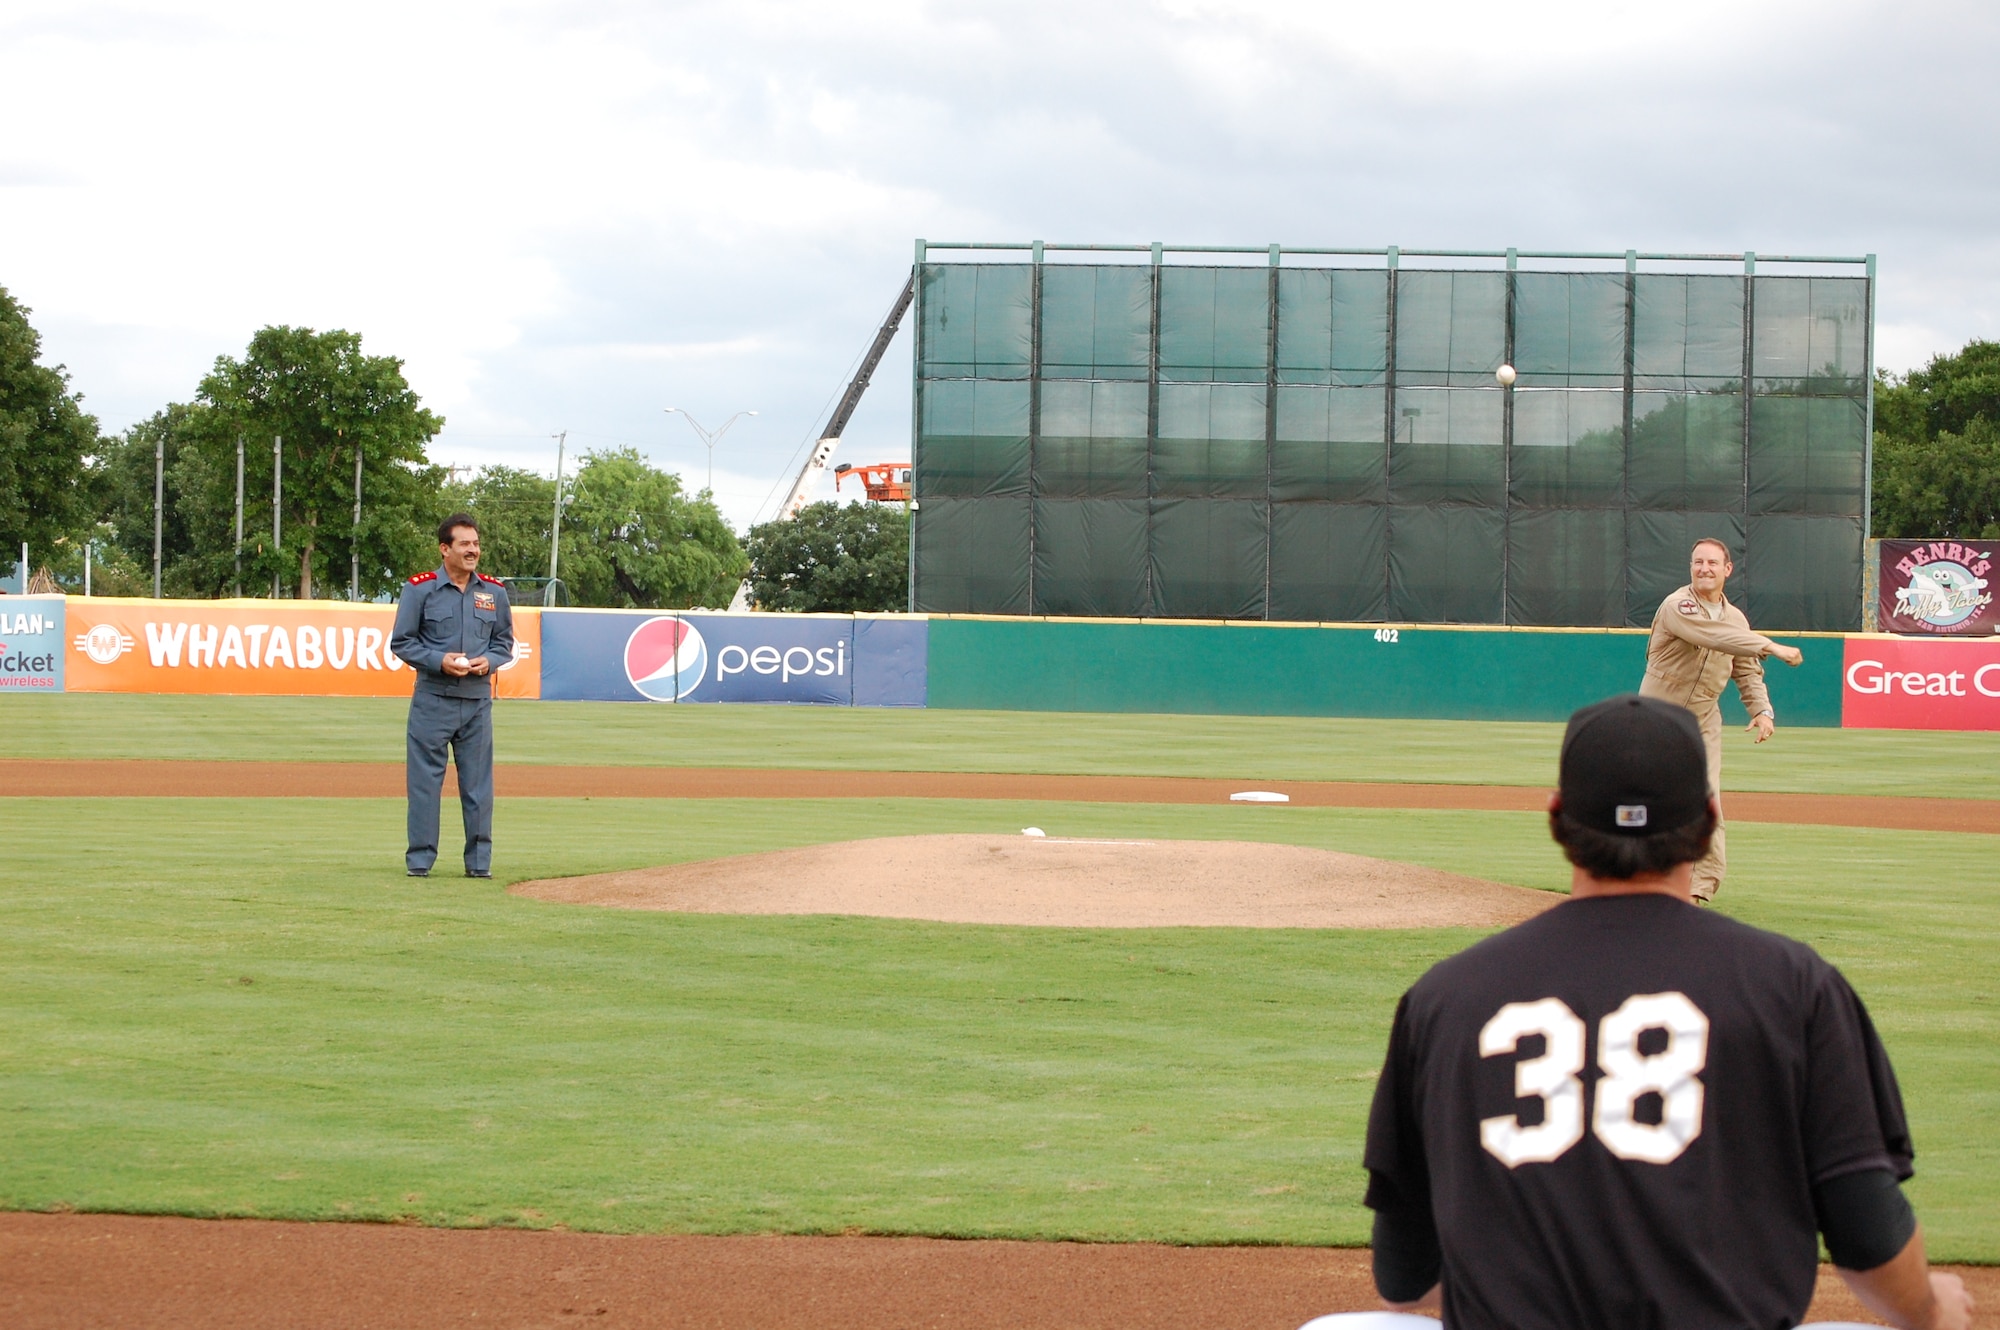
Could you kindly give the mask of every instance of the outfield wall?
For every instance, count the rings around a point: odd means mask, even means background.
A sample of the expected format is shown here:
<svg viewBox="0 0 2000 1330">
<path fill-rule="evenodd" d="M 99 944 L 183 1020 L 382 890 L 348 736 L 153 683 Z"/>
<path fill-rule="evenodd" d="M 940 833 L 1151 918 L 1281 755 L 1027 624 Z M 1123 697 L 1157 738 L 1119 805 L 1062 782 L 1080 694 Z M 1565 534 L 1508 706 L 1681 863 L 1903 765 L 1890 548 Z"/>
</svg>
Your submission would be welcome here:
<svg viewBox="0 0 2000 1330">
<path fill-rule="evenodd" d="M 1646 631 L 1395 626 L 1341 626 L 1030 620 L 997 617 L 932 619 L 930 706 L 979 709 L 1334 716 L 1501 720 L 1559 720 L 1591 701 L 1637 688 L 1645 665 Z M 1838 726 L 1841 718 L 1841 664 L 1838 636 L 1781 637 L 1805 651 L 1808 663 L 1795 671 L 1773 665 L 1766 672 L 1777 711 L 1791 725 Z M 1742 720 L 1733 692 L 1727 705 Z"/>
<path fill-rule="evenodd" d="M 1556 721 L 1588 702 L 1638 686 L 1647 638 L 1643 630 L 1289 624 L 903 615 L 786 615 L 560 609 L 516 611 L 518 660 L 498 676 L 499 696 L 518 699 L 809 704 L 1007 710 Z M 126 600 L 106 598 L 0 597 L 0 693 L 63 691 L 294 695 L 407 696 L 411 675 L 386 649 L 393 607 L 339 602 Z M 1782 724 L 1796 726 L 2000 731 L 2000 638 L 1944 639 L 1865 634 L 1780 635 L 1805 653 L 1802 668 L 1768 664 L 1765 674 Z M 1746 719 L 1731 691 L 1724 714 L 1738 724 Z"/>
</svg>

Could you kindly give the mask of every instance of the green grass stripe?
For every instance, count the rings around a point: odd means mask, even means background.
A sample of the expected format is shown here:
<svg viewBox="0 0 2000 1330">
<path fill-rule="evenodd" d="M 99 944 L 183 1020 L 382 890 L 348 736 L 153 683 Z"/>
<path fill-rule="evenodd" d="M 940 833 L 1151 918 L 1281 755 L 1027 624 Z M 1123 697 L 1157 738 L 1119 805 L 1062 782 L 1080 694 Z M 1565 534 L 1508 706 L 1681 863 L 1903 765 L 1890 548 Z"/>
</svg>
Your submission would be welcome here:
<svg viewBox="0 0 2000 1330">
<path fill-rule="evenodd" d="M 15 800 L 0 805 L 10 870 L 0 889 L 0 1206 L 538 1224 L 626 1231 L 861 1231 L 1210 1242 L 1355 1243 L 1366 1238 L 1358 1159 L 1367 1103 L 1395 997 L 1424 968 L 1475 933 L 1208 929 L 1086 930 L 956 926 L 840 917 L 746 918 L 609 911 L 517 900 L 490 883 L 399 876 L 401 805 L 393 800 Z M 1913 1196 L 1940 1259 L 2000 1259 L 2000 1162 L 1988 1141 L 1996 1107 L 1993 937 L 2000 909 L 2000 838 L 1745 825 L 1732 830 L 1727 909 L 1807 938 L 1845 968 L 1870 1003 L 1901 1073 L 1921 1152 Z M 1080 835 L 1270 839 L 1402 858 L 1546 888 L 1567 879 L 1538 817 L 1521 814 L 959 802 L 510 800 L 501 805 L 497 865 L 506 879 L 621 867 L 890 832 L 1015 830 L 1029 824 Z"/>
</svg>

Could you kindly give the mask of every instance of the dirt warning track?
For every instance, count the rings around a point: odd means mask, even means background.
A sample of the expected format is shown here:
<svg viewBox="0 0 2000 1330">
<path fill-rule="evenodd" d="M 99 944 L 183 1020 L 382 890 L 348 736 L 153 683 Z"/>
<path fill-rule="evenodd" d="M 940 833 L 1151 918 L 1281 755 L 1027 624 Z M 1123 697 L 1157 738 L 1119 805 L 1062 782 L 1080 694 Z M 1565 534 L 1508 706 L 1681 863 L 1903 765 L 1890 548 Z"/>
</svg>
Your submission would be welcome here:
<svg viewBox="0 0 2000 1330">
<path fill-rule="evenodd" d="M 1111 1330 L 1293 1330 L 1314 1315 L 1376 1308 L 1367 1251 L 1354 1249 L 1209 1247 L 907 1238 L 624 1236 L 509 1230 L 441 1230 L 399 1226 L 60 1214 L 0 1214 L 0 1322 L 27 1330 L 122 1326 L 181 1329 L 483 1326 L 799 1330 L 853 1330 L 924 1326 L 944 1330 Z M 2000 1326 L 2000 1268 L 1953 1267 L 1973 1287 L 1981 1330 Z M 1808 1319 L 1870 1320 L 1824 1266 Z"/>
<path fill-rule="evenodd" d="M 1545 787 L 1082 775 L 502 764 L 494 772 L 499 797 L 676 798 L 930 798 L 1112 803 L 1210 804 L 1227 802 L 1231 793 L 1255 788 L 1287 794 L 1296 806 L 1540 812 L 1550 793 Z M 0 759 L 0 796 L 91 797 L 266 797 L 395 798 L 404 794 L 404 768 L 392 763 L 283 763 L 202 761 Z M 1731 792 L 1725 794 L 1725 812 L 1734 821 L 2000 834 L 2000 800 Z"/>
</svg>

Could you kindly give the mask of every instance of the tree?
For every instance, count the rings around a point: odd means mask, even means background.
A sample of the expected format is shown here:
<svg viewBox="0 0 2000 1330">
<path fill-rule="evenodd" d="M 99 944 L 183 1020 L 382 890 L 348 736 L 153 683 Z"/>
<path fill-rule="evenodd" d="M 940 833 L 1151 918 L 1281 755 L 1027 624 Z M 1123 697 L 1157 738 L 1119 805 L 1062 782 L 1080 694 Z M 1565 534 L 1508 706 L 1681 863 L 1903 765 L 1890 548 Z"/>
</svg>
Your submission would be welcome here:
<svg viewBox="0 0 2000 1330">
<path fill-rule="evenodd" d="M 2000 446 L 1996 446 L 1996 431 L 2000 431 L 2000 342 L 1974 340 L 1956 354 L 1935 356 L 1926 367 L 1901 377 L 1885 373 L 1877 376 L 1871 526 L 1877 537 L 1951 537 L 1981 539 L 2000 537 Z"/>
<path fill-rule="evenodd" d="M 151 594 L 155 491 L 155 447 L 164 450 L 161 536 L 164 590 L 173 595 L 211 594 L 190 581 L 191 558 L 197 551 L 188 520 L 198 507 L 181 490 L 184 473 L 180 470 L 191 407 L 175 403 L 104 444 L 95 471 L 99 523 L 109 549 L 105 553 L 120 563 L 144 570 L 144 594 Z"/>
<path fill-rule="evenodd" d="M 245 542 L 242 577 L 247 588 L 279 580 L 303 598 L 338 588 L 343 595 L 358 541 L 361 593 L 365 598 L 393 588 L 411 569 L 432 567 L 436 556 L 430 513 L 445 473 L 427 462 L 426 445 L 443 427 L 443 419 L 421 406 L 395 357 L 365 355 L 358 333 L 272 326 L 255 333 L 242 360 L 219 357 L 179 429 L 184 445 L 174 466 L 191 536 L 189 580 L 213 593 L 234 581 L 235 456 L 239 437 L 245 444 Z M 282 440 L 282 509 L 277 540 L 272 537 L 274 442 Z M 353 518 L 356 451 L 362 462 L 363 519 L 357 531 Z"/>
<path fill-rule="evenodd" d="M 481 570 L 497 577 L 546 576 L 548 563 L 550 525 L 553 514 L 554 480 L 531 471 L 503 466 L 488 466 L 465 481 L 448 484 L 439 495 L 437 521 L 453 512 L 469 512 L 479 521 L 482 547 Z"/>
<path fill-rule="evenodd" d="M 575 604 L 643 608 L 722 607 L 729 602 L 749 563 L 740 544 L 707 493 L 691 499 L 684 494 L 679 477 L 648 465 L 635 449 L 590 452 L 566 489 L 570 496 L 565 509 L 559 569 Z"/>
<path fill-rule="evenodd" d="M 1913 538 L 2000 539 L 2000 422 L 1976 416 L 1967 422 L 1962 433 L 1941 432 L 1931 438 L 1901 439 L 1877 433 L 1873 501 L 1875 533 L 1879 536 Z"/>
<path fill-rule="evenodd" d="M 90 524 L 91 499 L 87 462 L 101 447 L 98 422 L 81 408 L 81 395 L 71 392 L 65 367 L 40 365 L 41 340 L 27 318 L 31 312 L 0 286 L 0 551 L 17 551 L 24 540 L 30 546 L 31 558 L 48 559 L 58 544 L 72 545 L 80 542 Z"/>
<path fill-rule="evenodd" d="M 760 609 L 805 612 L 903 611 L 908 605 L 909 514 L 899 505 L 872 502 L 848 505 L 825 501 L 804 506 L 792 521 L 774 521 L 753 527 L 747 539 L 753 598 Z"/>
</svg>

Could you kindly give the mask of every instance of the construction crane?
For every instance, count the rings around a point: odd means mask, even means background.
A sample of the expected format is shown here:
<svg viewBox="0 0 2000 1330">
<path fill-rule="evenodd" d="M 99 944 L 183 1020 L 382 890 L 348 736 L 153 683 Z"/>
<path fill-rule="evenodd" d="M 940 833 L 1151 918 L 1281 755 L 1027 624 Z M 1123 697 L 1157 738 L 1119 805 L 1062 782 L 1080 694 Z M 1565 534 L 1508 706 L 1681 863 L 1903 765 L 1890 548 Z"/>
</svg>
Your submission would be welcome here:
<svg viewBox="0 0 2000 1330">
<path fill-rule="evenodd" d="M 791 521 L 807 503 L 828 466 L 843 433 L 913 301 L 917 273 L 913 270 L 800 470 L 776 520 Z M 909 498 L 909 463 L 888 463 L 856 468 L 842 466 L 840 474 L 859 469 L 870 498 L 878 497 L 867 473 L 889 471 L 886 488 L 894 488 L 897 474 L 901 477 L 899 500 Z M 741 583 L 730 605 L 731 611 L 749 610 L 749 582 Z"/>
<path fill-rule="evenodd" d="M 778 520 L 792 520 L 808 501 L 840 441 L 842 435 L 913 300 L 916 274 L 914 269 L 854 375 L 839 400 L 800 472 L 778 516 Z"/>
</svg>

